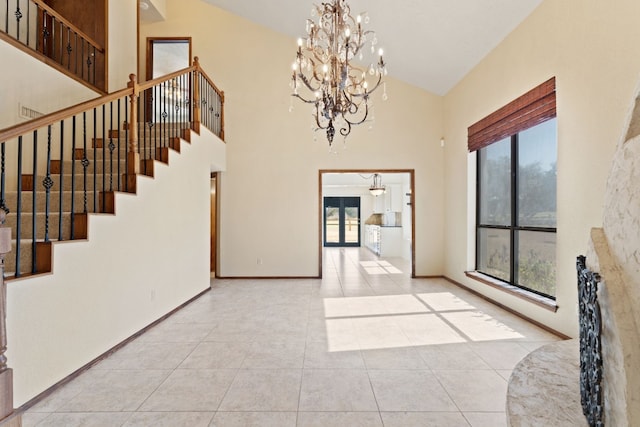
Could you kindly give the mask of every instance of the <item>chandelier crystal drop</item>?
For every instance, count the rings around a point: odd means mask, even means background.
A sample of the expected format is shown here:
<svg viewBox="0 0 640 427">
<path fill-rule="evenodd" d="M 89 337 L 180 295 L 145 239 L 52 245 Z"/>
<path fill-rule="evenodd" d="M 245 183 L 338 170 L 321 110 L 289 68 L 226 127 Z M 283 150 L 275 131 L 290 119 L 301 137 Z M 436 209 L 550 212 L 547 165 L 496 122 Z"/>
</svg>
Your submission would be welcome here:
<svg viewBox="0 0 640 427">
<path fill-rule="evenodd" d="M 369 17 L 363 14 L 352 17 L 349 5 L 345 0 L 331 0 L 314 6 L 310 15 L 318 20 L 307 19 L 306 26 L 307 37 L 298 39 L 297 55 L 292 67 L 292 96 L 298 98 L 308 104 L 312 104 L 315 130 L 325 130 L 330 147 L 337 131 L 345 138 L 350 134 L 352 126 L 364 123 L 368 118 L 371 108 L 370 94 L 383 85 L 383 100 L 386 100 L 386 88 L 382 80 L 387 73 L 382 49 L 379 49 L 377 63 L 366 66 L 358 65 L 368 53 L 365 46 L 371 45 L 371 53 L 375 53 L 378 42 L 374 32 L 363 28 L 369 21 Z M 351 61 L 359 61 L 357 65 Z"/>
</svg>

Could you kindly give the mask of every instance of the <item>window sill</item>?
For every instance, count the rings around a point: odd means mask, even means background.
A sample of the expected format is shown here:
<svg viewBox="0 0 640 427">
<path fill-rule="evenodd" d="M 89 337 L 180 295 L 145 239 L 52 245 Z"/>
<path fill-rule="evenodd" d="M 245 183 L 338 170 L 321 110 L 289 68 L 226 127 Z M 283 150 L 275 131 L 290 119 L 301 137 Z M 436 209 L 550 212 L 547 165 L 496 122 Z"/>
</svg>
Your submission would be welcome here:
<svg viewBox="0 0 640 427">
<path fill-rule="evenodd" d="M 525 290 L 501 281 L 476 271 L 468 271 L 464 274 L 470 278 L 510 294 L 539 306 L 552 312 L 557 312 L 558 307 L 555 300 Z"/>
</svg>

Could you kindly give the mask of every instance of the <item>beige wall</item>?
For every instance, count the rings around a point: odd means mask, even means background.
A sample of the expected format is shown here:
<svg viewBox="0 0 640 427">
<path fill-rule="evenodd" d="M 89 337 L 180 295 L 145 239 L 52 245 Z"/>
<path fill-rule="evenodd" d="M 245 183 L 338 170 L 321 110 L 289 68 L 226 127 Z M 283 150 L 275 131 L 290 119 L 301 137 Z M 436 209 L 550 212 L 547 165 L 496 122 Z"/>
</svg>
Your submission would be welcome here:
<svg viewBox="0 0 640 427">
<path fill-rule="evenodd" d="M 640 63 L 637 47 L 640 43 L 640 27 L 636 24 L 640 12 L 640 3 L 634 0 L 618 0 L 613 2 L 566 0 L 560 1 L 546 0 L 532 15 L 511 34 L 445 97 L 446 177 L 446 192 L 445 274 L 559 331 L 572 336 L 577 334 L 577 302 L 575 258 L 586 251 L 590 227 L 601 226 L 605 185 L 616 144 L 621 139 L 637 85 Z M 467 127 L 552 76 L 557 77 L 558 148 L 557 301 L 559 309 L 555 314 L 466 278 L 462 272 L 473 268 L 475 185 L 473 168 L 476 156 L 467 154 L 466 145 Z"/>
<path fill-rule="evenodd" d="M 111 0 L 109 3 L 108 17 L 110 30 L 108 36 L 108 91 L 113 92 L 125 88 L 129 80 L 129 75 L 136 72 L 137 60 L 136 44 L 132 41 L 137 39 L 137 24 L 138 0 Z"/>
<path fill-rule="evenodd" d="M 19 116 L 19 104 L 44 114 L 47 114 L 68 106 L 97 97 L 97 93 L 20 50 L 4 42 L 0 42 L 0 59 L 12 66 L 2 68 L 0 75 L 0 130 L 28 120 Z"/>
<path fill-rule="evenodd" d="M 330 154 L 323 135 L 319 134 L 317 143 L 312 142 L 310 107 L 294 102 L 294 111 L 289 114 L 290 97 L 289 78 L 296 45 L 295 40 L 222 11 L 199 0 L 187 0 L 183 2 L 168 2 L 165 22 L 141 25 L 141 52 L 149 36 L 192 36 L 193 51 L 206 71 L 226 94 L 225 108 L 227 152 L 227 171 L 220 177 L 220 276 L 314 276 L 318 274 L 318 261 L 320 208 L 318 204 L 318 169 L 416 169 L 416 274 L 421 275 L 437 275 L 443 272 L 443 243 L 444 153 L 439 144 L 442 133 L 442 98 L 390 78 L 387 85 L 389 100 L 383 103 L 379 93 L 374 96 L 376 121 L 371 132 L 366 124 L 355 128 L 347 141 L 348 150 L 341 150 L 342 142 L 336 137 L 337 155 Z M 264 262 L 258 265 L 258 257 Z"/>
</svg>

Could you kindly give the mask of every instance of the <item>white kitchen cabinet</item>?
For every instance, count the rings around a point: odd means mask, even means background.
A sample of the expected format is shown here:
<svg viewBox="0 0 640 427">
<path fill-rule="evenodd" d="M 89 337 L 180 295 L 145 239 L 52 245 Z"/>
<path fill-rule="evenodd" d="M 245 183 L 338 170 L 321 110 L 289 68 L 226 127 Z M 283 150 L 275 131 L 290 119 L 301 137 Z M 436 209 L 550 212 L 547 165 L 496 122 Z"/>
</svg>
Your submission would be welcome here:
<svg viewBox="0 0 640 427">
<path fill-rule="evenodd" d="M 391 190 L 390 199 L 390 211 L 397 212 L 403 212 L 403 194 L 401 185 L 393 185 Z"/>
<path fill-rule="evenodd" d="M 403 243 L 402 227 L 380 227 L 380 246 L 379 255 L 383 257 L 402 257 L 402 241 Z"/>
<path fill-rule="evenodd" d="M 381 235 L 381 227 L 377 225 L 373 225 L 367 224 L 366 226 L 365 239 L 365 244 L 367 248 L 368 248 L 377 255 L 380 255 Z"/>
</svg>

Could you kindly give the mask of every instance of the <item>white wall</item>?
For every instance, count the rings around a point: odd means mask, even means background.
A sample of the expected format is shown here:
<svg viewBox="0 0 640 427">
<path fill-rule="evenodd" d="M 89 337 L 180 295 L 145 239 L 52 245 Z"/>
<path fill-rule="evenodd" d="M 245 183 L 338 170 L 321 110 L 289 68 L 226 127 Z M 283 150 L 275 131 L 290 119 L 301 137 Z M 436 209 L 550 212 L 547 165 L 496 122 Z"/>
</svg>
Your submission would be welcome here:
<svg viewBox="0 0 640 427">
<path fill-rule="evenodd" d="M 640 41 L 640 27 L 636 24 L 640 12 L 640 3 L 634 0 L 621 0 L 613 2 L 567 0 L 563 1 L 546 0 L 536 10 L 445 97 L 446 221 L 445 272 L 447 276 L 570 336 L 577 335 L 576 255 L 585 253 L 591 227 L 601 226 L 605 185 L 616 144 L 622 136 L 629 106 L 632 102 L 640 71 L 640 55 L 636 54 Z M 473 170 L 474 156 L 466 153 L 467 127 L 546 80 L 556 75 L 558 128 L 557 314 L 468 279 L 463 271 L 473 269 L 473 228 L 475 189 Z"/>
<path fill-rule="evenodd" d="M 225 93 L 225 130 L 228 152 L 228 171 L 220 178 L 220 276 L 317 276 L 319 239 L 318 169 L 416 169 L 416 274 L 435 275 L 443 273 L 444 175 L 444 154 L 439 142 L 443 131 L 442 98 L 388 77 L 387 90 L 390 99 L 384 103 L 378 93 L 374 97 L 376 123 L 370 132 L 365 125 L 354 128 L 347 141 L 348 150 L 342 150 L 340 138 L 335 138 L 339 154 L 331 155 L 322 133 L 315 144 L 311 133 L 310 107 L 294 102 L 294 111 L 289 113 L 290 98 L 289 77 L 296 46 L 295 40 L 222 11 L 199 0 L 187 0 L 180 2 L 167 2 L 167 14 L 165 22 L 141 25 L 141 50 L 148 36 L 192 36 L 193 51 L 208 74 Z M 258 266 L 256 259 L 261 258 L 264 262 Z"/>
<path fill-rule="evenodd" d="M 10 366 L 14 369 L 14 391 L 16 408 L 144 327 L 209 287 L 210 172 L 212 164 L 224 165 L 224 144 L 206 130 L 202 130 L 202 136 L 193 136 L 191 145 L 183 142 L 181 154 L 171 152 L 168 166 L 156 162 L 154 178 L 138 177 L 138 195 L 119 193 L 116 197 L 116 215 L 90 214 L 88 240 L 54 244 L 53 274 L 8 283 L 8 357 Z"/>
<path fill-rule="evenodd" d="M 113 92 L 125 88 L 129 80 L 129 75 L 136 72 L 137 64 L 137 58 L 136 43 L 132 41 L 137 40 L 137 30 L 138 0 L 109 0 L 108 20 L 110 28 L 108 35 L 108 76 L 107 80 L 108 86 L 108 92 Z"/>
</svg>

